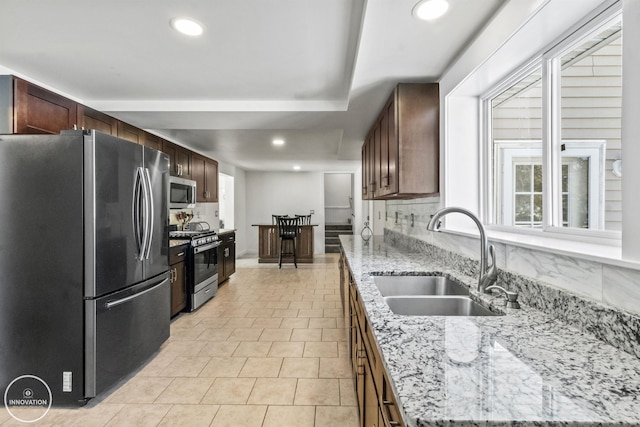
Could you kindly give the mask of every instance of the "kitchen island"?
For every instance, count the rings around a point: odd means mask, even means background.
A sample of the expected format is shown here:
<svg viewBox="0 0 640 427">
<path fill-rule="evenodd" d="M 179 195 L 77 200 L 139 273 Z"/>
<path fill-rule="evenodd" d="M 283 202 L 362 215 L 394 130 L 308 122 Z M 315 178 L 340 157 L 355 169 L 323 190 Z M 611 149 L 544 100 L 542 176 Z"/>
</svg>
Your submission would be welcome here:
<svg viewBox="0 0 640 427">
<path fill-rule="evenodd" d="M 251 225 L 258 228 L 258 239 L 259 243 L 258 258 L 259 263 L 279 263 L 280 240 L 278 232 L 278 226 L 274 224 L 253 224 Z M 299 225 L 300 231 L 295 241 L 296 249 L 296 257 L 298 263 L 313 263 L 314 251 L 314 228 L 317 224 Z"/>
<path fill-rule="evenodd" d="M 386 385 L 391 389 L 402 421 L 406 426 L 573 426 L 640 426 L 640 360 L 546 314 L 523 304 L 521 309 L 505 309 L 503 297 L 476 293 L 477 277 L 462 276 L 458 271 L 428 259 L 425 254 L 405 251 L 385 243 L 383 237 L 374 237 L 367 243 L 358 236 L 340 236 L 341 246 L 352 294 L 356 294 L 365 316 L 375 353 L 382 355 L 377 363 L 384 370 Z M 500 315 L 483 317 L 445 316 L 409 316 L 393 314 L 372 279 L 376 275 L 397 275 L 403 273 L 444 275 L 455 279 L 470 287 L 471 297 Z M 381 408 L 386 404 L 383 397 L 379 397 Z"/>
</svg>

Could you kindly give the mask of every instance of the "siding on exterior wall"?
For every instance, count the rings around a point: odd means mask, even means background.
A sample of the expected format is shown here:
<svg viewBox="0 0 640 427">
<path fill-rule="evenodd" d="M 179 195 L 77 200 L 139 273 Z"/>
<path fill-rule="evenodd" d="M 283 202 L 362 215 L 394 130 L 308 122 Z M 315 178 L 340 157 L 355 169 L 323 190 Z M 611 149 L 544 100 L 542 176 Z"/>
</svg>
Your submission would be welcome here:
<svg viewBox="0 0 640 427">
<path fill-rule="evenodd" d="M 561 107 L 563 140 L 606 140 L 605 183 L 605 230 L 621 230 L 621 178 L 613 174 L 613 161 L 622 158 L 621 147 L 622 41 L 619 39 L 561 71 L 562 103 Z M 517 98 L 513 98 L 502 103 L 493 113 L 493 139 L 498 140 L 536 140 L 542 137 L 541 130 L 542 120 L 540 84 L 519 94 Z"/>
</svg>

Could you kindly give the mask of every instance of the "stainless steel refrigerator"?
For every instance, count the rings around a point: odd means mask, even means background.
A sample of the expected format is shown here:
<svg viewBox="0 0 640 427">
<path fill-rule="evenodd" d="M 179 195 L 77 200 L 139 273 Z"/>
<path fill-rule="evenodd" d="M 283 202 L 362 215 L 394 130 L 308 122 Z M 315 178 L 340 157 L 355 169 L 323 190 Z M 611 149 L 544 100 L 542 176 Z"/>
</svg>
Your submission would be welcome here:
<svg viewBox="0 0 640 427">
<path fill-rule="evenodd" d="M 35 375 L 50 386 L 53 406 L 80 405 L 109 388 L 143 364 L 169 336 L 170 306 L 170 281 L 168 261 L 168 197 L 169 159 L 165 153 L 94 131 L 67 131 L 57 135 L 0 135 L 0 390 L 3 394 L 11 381 L 22 375 Z"/>
</svg>

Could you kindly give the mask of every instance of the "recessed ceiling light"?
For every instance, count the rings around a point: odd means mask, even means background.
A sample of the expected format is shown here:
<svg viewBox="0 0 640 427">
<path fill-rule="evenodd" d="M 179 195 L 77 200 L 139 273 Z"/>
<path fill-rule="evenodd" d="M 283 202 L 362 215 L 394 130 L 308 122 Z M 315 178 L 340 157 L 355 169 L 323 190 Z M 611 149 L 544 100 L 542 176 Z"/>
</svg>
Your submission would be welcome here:
<svg viewBox="0 0 640 427">
<path fill-rule="evenodd" d="M 280 146 L 284 145 L 285 141 L 282 139 L 275 139 L 272 141 L 273 145 Z"/>
<path fill-rule="evenodd" d="M 204 26 L 198 22 L 190 18 L 182 17 L 176 17 L 178 18 L 173 18 L 170 22 L 172 28 L 181 33 L 186 35 L 193 36 L 197 36 L 201 35 L 204 31 Z"/>
<path fill-rule="evenodd" d="M 433 20 L 438 18 L 442 16 L 448 11 L 449 5 L 446 0 L 422 0 L 414 6 L 413 11 L 412 9 L 413 16 L 421 20 Z"/>
<path fill-rule="evenodd" d="M 295 165 L 294 167 L 293 165 L 293 170 L 297 171 L 301 170 L 301 166 L 297 165 Z"/>
</svg>

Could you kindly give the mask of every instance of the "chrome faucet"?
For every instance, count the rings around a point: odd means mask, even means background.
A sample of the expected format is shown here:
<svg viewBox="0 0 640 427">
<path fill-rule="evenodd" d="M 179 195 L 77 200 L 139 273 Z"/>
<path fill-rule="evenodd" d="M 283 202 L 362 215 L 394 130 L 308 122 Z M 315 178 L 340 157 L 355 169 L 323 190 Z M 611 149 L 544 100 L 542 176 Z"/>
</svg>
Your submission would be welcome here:
<svg viewBox="0 0 640 427">
<path fill-rule="evenodd" d="M 466 215 L 472 219 L 479 228 L 481 248 L 480 259 L 480 271 L 478 285 L 478 292 L 487 292 L 487 288 L 495 283 L 497 279 L 497 271 L 495 259 L 495 249 L 493 245 L 489 244 L 484 227 L 478 218 L 471 212 L 463 208 L 457 207 L 449 207 L 438 210 L 433 216 L 427 226 L 427 230 L 434 231 L 439 231 L 440 219 L 443 216 L 450 213 L 461 213 Z M 491 264 L 488 266 L 488 254 L 491 258 Z"/>
</svg>

